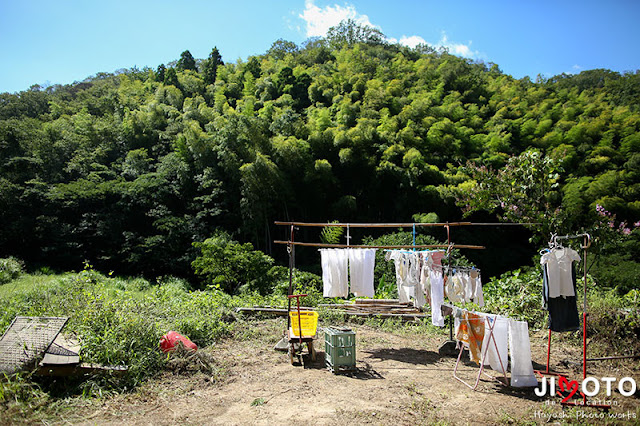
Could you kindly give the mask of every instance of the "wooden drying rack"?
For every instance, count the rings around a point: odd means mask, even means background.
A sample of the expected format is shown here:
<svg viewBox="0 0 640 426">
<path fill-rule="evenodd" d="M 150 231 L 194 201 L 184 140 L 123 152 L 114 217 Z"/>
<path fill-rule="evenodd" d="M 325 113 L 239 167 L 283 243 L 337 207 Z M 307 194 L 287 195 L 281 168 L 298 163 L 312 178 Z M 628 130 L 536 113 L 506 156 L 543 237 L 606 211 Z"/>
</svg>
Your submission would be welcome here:
<svg viewBox="0 0 640 426">
<path fill-rule="evenodd" d="M 367 248 L 390 249 L 433 249 L 442 248 L 448 251 L 455 248 L 464 249 L 485 249 L 485 247 L 477 245 L 456 244 L 452 243 L 451 234 L 451 227 L 466 226 L 515 226 L 538 225 L 540 223 L 495 223 L 461 222 L 415 223 L 327 223 L 284 221 L 275 221 L 274 225 L 291 227 L 288 241 L 277 240 L 273 243 L 286 245 L 289 256 L 289 284 L 288 295 L 292 295 L 293 283 L 293 270 L 295 266 L 295 246 L 300 246 L 324 248 Z M 350 245 L 350 228 L 413 228 L 413 245 Z M 347 229 L 346 244 L 335 244 L 300 242 L 295 240 L 295 230 L 300 227 L 339 227 Z M 416 231 L 417 227 L 444 227 L 447 232 L 447 244 L 416 245 Z M 453 321 L 449 325 L 449 339 L 453 342 Z M 289 299 L 287 311 L 288 321 L 287 330 L 290 326 L 288 313 L 291 309 L 291 303 Z"/>
</svg>

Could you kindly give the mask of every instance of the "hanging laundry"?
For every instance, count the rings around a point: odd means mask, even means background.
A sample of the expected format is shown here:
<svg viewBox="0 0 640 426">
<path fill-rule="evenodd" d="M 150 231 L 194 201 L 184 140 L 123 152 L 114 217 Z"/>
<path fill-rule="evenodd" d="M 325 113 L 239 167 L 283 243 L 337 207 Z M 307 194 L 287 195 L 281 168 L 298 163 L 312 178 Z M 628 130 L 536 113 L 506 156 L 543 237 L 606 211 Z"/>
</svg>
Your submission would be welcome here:
<svg viewBox="0 0 640 426">
<path fill-rule="evenodd" d="M 414 306 L 420 307 L 425 304 L 424 294 L 419 294 L 421 290 L 419 289 L 420 279 L 420 252 L 412 252 L 400 250 L 391 250 L 386 253 L 385 259 L 394 261 L 396 276 L 396 283 L 398 292 L 398 296 L 401 303 L 409 303 L 414 298 Z"/>
<path fill-rule="evenodd" d="M 486 315 L 486 331 L 493 324 L 493 334 L 486 332 L 483 340 L 482 347 L 487 352 L 484 360 L 484 365 L 489 365 L 493 370 L 504 374 L 508 361 L 508 343 L 509 319 L 498 315 Z"/>
<path fill-rule="evenodd" d="M 446 254 L 442 251 L 436 251 L 434 252 L 429 252 L 428 254 L 430 261 L 429 279 L 430 283 L 431 302 L 432 324 L 441 327 L 445 326 L 444 317 L 441 310 L 441 306 L 444 302 L 444 279 L 441 261 Z"/>
<path fill-rule="evenodd" d="M 349 255 L 350 292 L 359 297 L 374 297 L 374 278 L 375 256 L 376 249 L 371 249 L 360 248 L 356 249 L 348 249 Z"/>
<path fill-rule="evenodd" d="M 484 307 L 484 301 L 482 285 L 480 271 L 474 268 L 469 273 L 469 278 L 470 286 L 473 291 L 473 302 L 477 304 L 480 307 Z"/>
<path fill-rule="evenodd" d="M 538 383 L 533 370 L 531 358 L 530 341 L 528 331 L 528 325 L 526 321 L 518 321 L 511 319 L 509 321 L 509 343 L 511 355 L 511 379 L 510 384 L 514 387 L 536 387 Z"/>
<path fill-rule="evenodd" d="M 442 267 L 442 265 L 441 261 L 445 256 L 445 252 L 443 251 L 431 251 L 433 252 L 429 252 L 429 254 L 432 260 L 434 267 Z"/>
<path fill-rule="evenodd" d="M 546 264 L 543 268 L 543 307 L 547 309 L 549 313 L 549 321 L 548 325 L 549 329 L 556 332 L 571 331 L 580 329 L 580 320 L 578 312 L 576 296 L 569 296 L 549 297 L 549 272 Z M 571 269 L 574 293 L 575 295 L 575 289 L 576 283 L 574 266 L 572 265 Z"/>
<path fill-rule="evenodd" d="M 432 324 L 436 326 L 443 327 L 444 325 L 444 317 L 441 311 L 441 306 L 444 302 L 444 280 L 442 272 L 435 269 L 431 269 L 430 272 L 431 296 L 431 300 Z"/>
<path fill-rule="evenodd" d="M 465 292 L 464 285 L 462 279 L 462 275 L 456 272 L 456 273 L 448 275 L 446 283 L 446 294 L 451 302 L 465 302 Z"/>
<path fill-rule="evenodd" d="M 410 298 L 407 285 L 405 286 L 406 279 L 408 272 L 408 264 L 405 260 L 404 253 L 398 250 L 393 250 L 386 253 L 385 257 L 386 261 L 393 260 L 394 262 L 396 277 L 396 282 L 398 293 L 399 301 L 402 303 L 406 303 L 410 302 Z"/>
<path fill-rule="evenodd" d="M 430 271 L 433 262 L 431 258 L 427 252 L 421 252 L 420 255 L 420 276 L 419 285 L 421 290 L 424 295 L 425 304 L 431 305 L 431 294 Z"/>
<path fill-rule="evenodd" d="M 323 297 L 348 297 L 348 280 L 347 276 L 348 258 L 348 251 L 340 249 L 320 249 L 323 283 Z"/>
<path fill-rule="evenodd" d="M 444 256 L 444 251 L 418 251 L 388 250 L 384 259 L 394 261 L 399 302 L 406 303 L 413 301 L 414 306 L 419 308 L 429 303 L 432 309 L 432 321 L 434 325 L 444 326 L 444 318 L 440 310 L 440 306 L 444 301 L 444 281 L 442 277 L 442 269 L 441 260 Z"/>
<path fill-rule="evenodd" d="M 482 358 L 482 346 L 485 334 L 485 317 L 483 316 L 466 311 L 463 311 L 462 317 L 456 328 L 456 338 L 460 341 L 467 344 L 469 348 L 470 359 L 476 363 L 480 363 Z"/>
<path fill-rule="evenodd" d="M 459 272 L 458 275 L 460 282 L 462 289 L 463 287 L 464 301 L 465 303 L 469 303 L 473 301 L 475 287 L 474 289 L 471 285 L 471 281 L 468 273 Z"/>
<path fill-rule="evenodd" d="M 456 267 L 450 270 L 446 280 L 445 293 L 446 297 L 452 302 L 468 303 L 471 302 L 476 303 L 479 307 L 484 307 L 484 301 L 480 271 L 474 268 L 470 269 L 465 267 L 461 268 Z"/>
<path fill-rule="evenodd" d="M 580 256 L 576 251 L 570 248 L 556 248 L 542 255 L 540 263 L 547 268 L 548 280 L 548 297 L 553 298 L 563 296 L 575 296 L 575 279 L 572 273 L 573 262 L 581 260 Z"/>
</svg>

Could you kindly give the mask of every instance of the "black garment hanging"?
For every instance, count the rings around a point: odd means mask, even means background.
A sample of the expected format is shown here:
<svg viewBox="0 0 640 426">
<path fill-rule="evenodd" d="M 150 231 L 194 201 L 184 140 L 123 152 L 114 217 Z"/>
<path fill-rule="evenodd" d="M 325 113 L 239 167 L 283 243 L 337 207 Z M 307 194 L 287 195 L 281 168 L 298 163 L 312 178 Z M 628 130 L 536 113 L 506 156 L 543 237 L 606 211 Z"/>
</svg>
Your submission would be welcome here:
<svg viewBox="0 0 640 426">
<path fill-rule="evenodd" d="M 548 328 L 553 331 L 557 332 L 570 331 L 574 331 L 580 329 L 580 322 L 577 307 L 577 301 L 576 296 L 564 296 L 549 298 L 549 281 L 547 265 L 543 265 L 543 302 L 549 313 L 549 321 Z M 572 278 L 574 293 L 576 289 L 576 282 L 575 265 L 572 265 Z"/>
</svg>

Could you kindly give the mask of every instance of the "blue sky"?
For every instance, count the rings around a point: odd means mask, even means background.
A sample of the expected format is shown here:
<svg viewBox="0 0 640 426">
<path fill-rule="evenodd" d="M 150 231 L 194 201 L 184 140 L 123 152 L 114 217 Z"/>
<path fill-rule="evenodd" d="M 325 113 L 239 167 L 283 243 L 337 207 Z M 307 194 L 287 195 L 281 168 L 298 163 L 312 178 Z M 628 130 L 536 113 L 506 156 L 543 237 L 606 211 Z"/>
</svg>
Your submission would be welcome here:
<svg viewBox="0 0 640 426">
<path fill-rule="evenodd" d="M 122 68 L 156 66 L 179 58 L 181 52 L 188 49 L 197 58 L 206 58 L 214 46 L 218 47 L 226 63 L 265 52 L 276 39 L 283 38 L 300 44 L 310 36 L 323 36 L 328 28 L 346 18 L 379 28 L 390 40 L 409 45 L 422 41 L 435 46 L 447 46 L 452 53 L 473 59 L 496 63 L 502 71 L 516 77 L 573 73 L 596 68 L 607 68 L 619 72 L 640 70 L 640 0 L 510 0 L 496 1 L 460 0 L 456 1 L 356 0 L 347 2 L 319 0 L 226 1 L 210 0 L 112 0 L 100 2 L 92 0 L 0 0 L 0 92 L 14 92 L 28 89 L 33 84 L 65 84 L 82 80 L 99 72 L 111 72 Z"/>
</svg>

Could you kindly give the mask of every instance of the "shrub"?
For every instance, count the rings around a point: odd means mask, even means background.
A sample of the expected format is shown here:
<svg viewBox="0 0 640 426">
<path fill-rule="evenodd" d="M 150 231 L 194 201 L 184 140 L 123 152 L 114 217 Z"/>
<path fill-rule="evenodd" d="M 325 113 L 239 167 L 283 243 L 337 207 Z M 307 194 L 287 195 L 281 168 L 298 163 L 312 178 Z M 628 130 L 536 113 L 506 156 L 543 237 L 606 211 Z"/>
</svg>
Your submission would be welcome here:
<svg viewBox="0 0 640 426">
<path fill-rule="evenodd" d="M 545 311 L 542 307 L 542 281 L 541 270 L 534 268 L 524 268 L 508 272 L 483 284 L 484 301 L 486 305 L 483 311 L 507 316 L 514 319 L 528 321 L 530 329 L 540 328 L 544 326 Z"/>
<path fill-rule="evenodd" d="M 588 336 L 591 341 L 590 345 L 595 346 L 592 353 L 602 355 L 627 355 L 637 353 L 640 349 L 640 343 L 638 339 L 640 335 L 640 291 L 634 289 L 623 295 L 619 294 L 619 288 L 604 291 L 594 286 L 590 286 L 588 297 Z"/>
<path fill-rule="evenodd" d="M 0 259 L 0 284 L 4 284 L 9 282 L 19 277 L 24 271 L 24 263 L 20 260 L 12 257 Z"/>
<path fill-rule="evenodd" d="M 294 269 L 292 283 L 292 290 L 293 294 L 307 294 L 307 297 L 301 299 L 300 302 L 302 306 L 316 306 L 321 303 L 324 303 L 322 278 L 315 274 Z M 273 294 L 281 296 L 287 296 L 289 287 L 289 270 L 285 267 L 274 267 L 279 269 L 276 275 L 277 279 L 274 289 Z M 286 304 L 286 297 L 284 299 Z"/>
<path fill-rule="evenodd" d="M 253 245 L 249 243 L 242 244 L 233 240 L 227 233 L 219 233 L 203 242 L 192 244 L 202 252 L 192 263 L 195 273 L 204 277 L 207 284 L 213 288 L 218 288 L 230 294 L 237 294 L 242 286 L 245 290 L 256 291 L 264 295 L 270 292 L 273 286 L 274 278 L 271 272 L 274 260 L 260 251 L 253 250 Z"/>
</svg>

